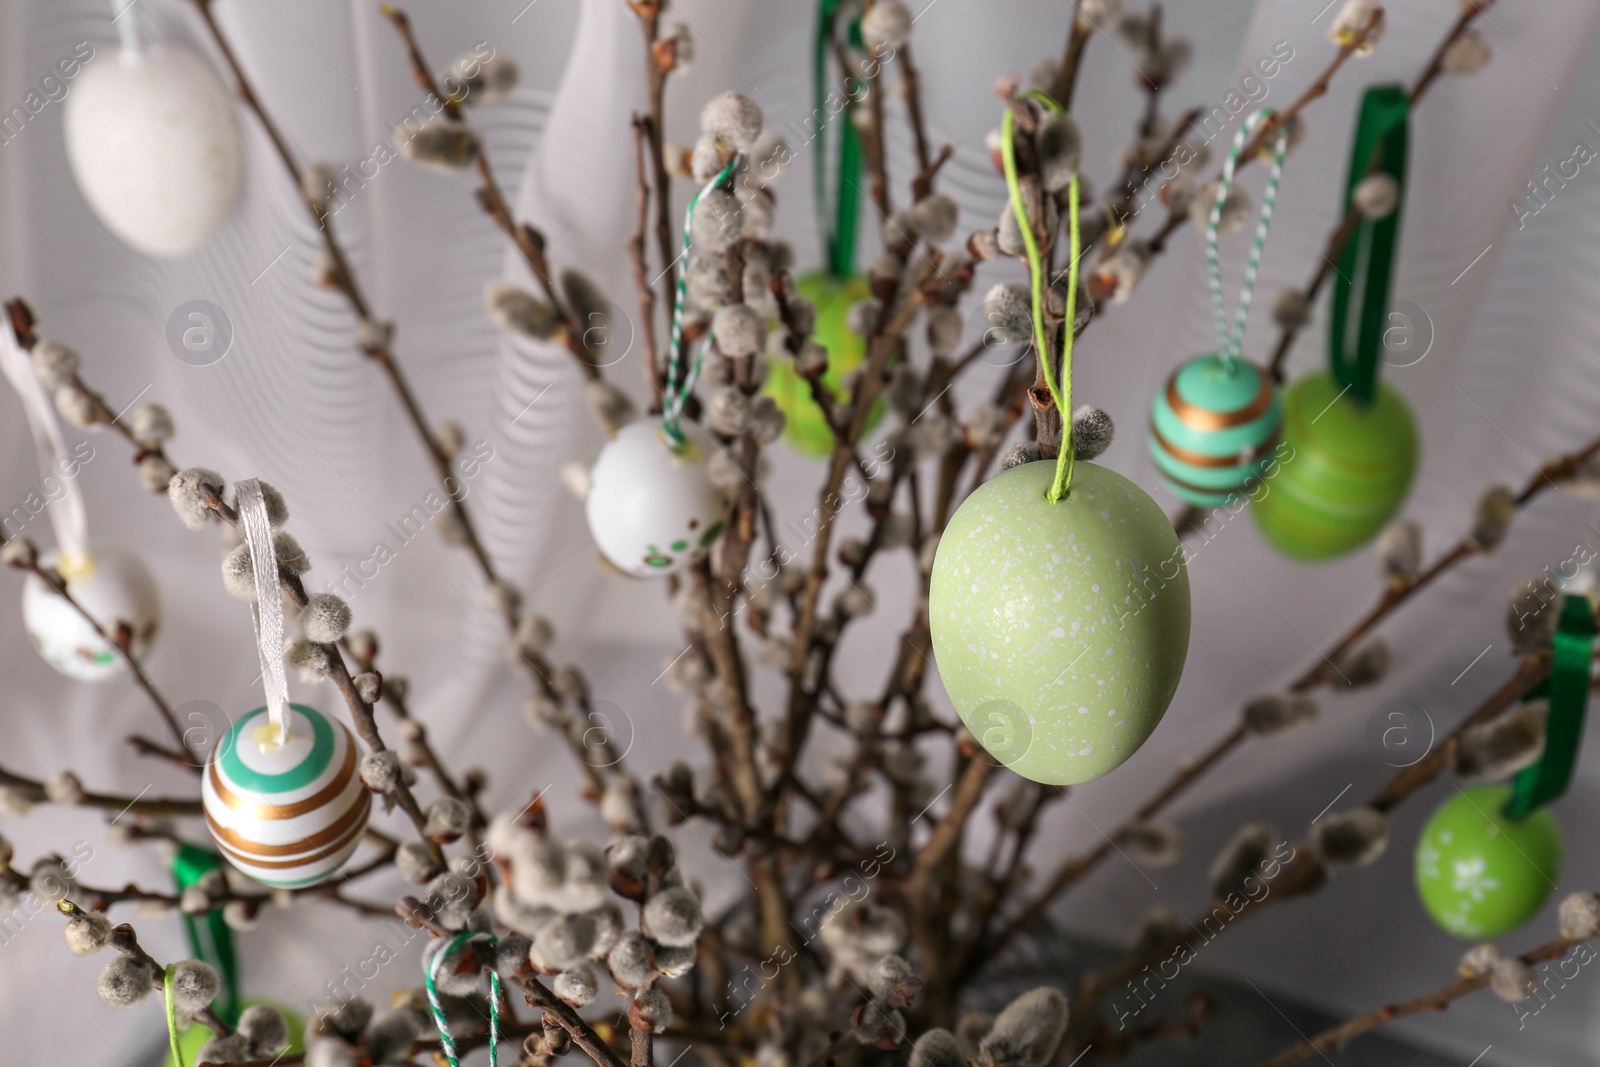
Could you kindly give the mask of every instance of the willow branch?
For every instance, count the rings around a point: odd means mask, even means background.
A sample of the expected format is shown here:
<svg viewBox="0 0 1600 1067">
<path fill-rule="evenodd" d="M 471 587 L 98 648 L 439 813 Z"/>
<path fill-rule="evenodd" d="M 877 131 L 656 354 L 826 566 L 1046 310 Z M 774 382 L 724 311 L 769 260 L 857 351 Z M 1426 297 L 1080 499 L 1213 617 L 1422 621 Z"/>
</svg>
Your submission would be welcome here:
<svg viewBox="0 0 1600 1067">
<path fill-rule="evenodd" d="M 86 791 L 72 806 L 122 813 L 152 816 L 200 816 L 201 804 L 199 799 L 148 797 L 143 794 L 133 797 L 116 794 Z M 0 768 L 0 786 L 15 790 L 34 803 L 54 803 L 47 795 L 43 782 Z"/>
<path fill-rule="evenodd" d="M 318 232 L 332 268 L 328 278 L 345 297 L 358 317 L 365 322 L 374 321 L 373 310 L 363 292 L 350 260 L 335 232 L 328 207 L 304 195 L 305 174 L 272 116 L 261 102 L 227 38 L 215 20 L 211 0 L 191 0 L 233 76 L 238 97 L 256 117 L 280 159 Z M 361 349 L 386 375 L 417 437 L 431 461 L 441 486 L 454 485 L 452 459 L 423 413 L 418 400 L 400 366 L 387 345 Z M 458 493 L 446 492 L 453 511 L 463 531 L 466 545 L 491 585 L 499 581 L 492 562 Z"/>
<path fill-rule="evenodd" d="M 1463 35 L 1481 13 L 1493 5 L 1496 0 L 1482 0 L 1478 3 L 1463 5 L 1463 11 L 1450 30 L 1441 40 L 1427 65 L 1410 90 L 1408 103 L 1414 108 L 1442 73 L 1444 58 L 1451 45 Z M 1302 295 L 1308 307 L 1313 303 L 1360 223 L 1360 216 L 1352 206 L 1334 230 Z M 1281 381 L 1287 356 L 1303 326 L 1291 324 L 1282 328 L 1269 364 L 1269 370 L 1275 379 Z M 1376 171 L 1381 161 L 1380 153 L 1374 152 L 1368 168 L 1368 174 Z"/>
<path fill-rule="evenodd" d="M 36 556 L 26 569 L 70 605 L 104 643 L 112 648 L 127 667 L 139 688 L 144 691 L 166 725 L 180 751 L 186 755 L 190 754 L 182 731 L 170 704 L 153 683 L 132 654 L 131 647 L 132 634 L 122 620 L 118 620 L 117 633 L 109 635 L 102 625 L 90 614 L 70 591 L 68 584 L 55 570 L 42 567 Z M 188 770 L 198 773 L 199 768 L 192 758 L 187 761 Z"/>
<path fill-rule="evenodd" d="M 1415 764 L 1397 771 L 1366 805 L 1387 814 L 1451 767 L 1459 741 L 1464 732 L 1503 713 L 1548 676 L 1551 667 L 1548 654 L 1522 659 L 1515 673 L 1447 735 L 1443 742 Z M 1225 928 L 1232 929 L 1245 917 L 1260 912 L 1266 904 L 1282 902 L 1318 892 L 1327 883 L 1326 872 L 1311 840 L 1301 840 L 1293 846 L 1292 857 L 1262 897 L 1246 900 L 1232 918 Z M 1088 976 L 1083 982 L 1071 1017 L 1088 1021 L 1093 1005 L 1108 991 L 1119 986 L 1145 966 L 1184 946 L 1194 950 L 1204 937 L 1204 915 L 1177 940 L 1145 954 L 1135 953 L 1105 972 Z"/>
<path fill-rule="evenodd" d="M 1490 983 L 1490 972 L 1463 978 L 1423 996 L 1406 1001 L 1389 1004 L 1302 1040 L 1264 1063 L 1262 1067 L 1287 1067 L 1310 1057 L 1344 1047 L 1352 1040 L 1398 1020 L 1420 1014 L 1444 1011 L 1454 1002 L 1485 988 Z M 1581 938 L 1558 937 L 1520 955 L 1517 959 L 1526 965 L 1561 959 L 1574 946 L 1593 939 L 1598 934 Z"/>
<path fill-rule="evenodd" d="M 1389 583 L 1375 605 L 1343 633 L 1323 658 L 1321 653 L 1290 685 L 1291 691 L 1304 692 L 1328 681 L 1329 661 L 1335 662 L 1414 596 L 1467 559 L 1483 552 L 1469 534 L 1409 583 Z M 1111 840 L 1134 823 L 1154 817 L 1253 736 L 1242 720 L 1205 752 L 1184 762 L 1162 787 L 1111 835 Z M 1114 848 L 1106 841 L 1083 855 L 1070 857 L 1059 866 L 1044 890 L 1009 922 L 994 943 L 996 952 L 1045 910 L 1052 901 L 1110 856 Z M 1600 452 L 1600 436 L 1576 451 L 1543 464 L 1513 500 L 1518 511 L 1550 489 L 1568 479 Z"/>
</svg>

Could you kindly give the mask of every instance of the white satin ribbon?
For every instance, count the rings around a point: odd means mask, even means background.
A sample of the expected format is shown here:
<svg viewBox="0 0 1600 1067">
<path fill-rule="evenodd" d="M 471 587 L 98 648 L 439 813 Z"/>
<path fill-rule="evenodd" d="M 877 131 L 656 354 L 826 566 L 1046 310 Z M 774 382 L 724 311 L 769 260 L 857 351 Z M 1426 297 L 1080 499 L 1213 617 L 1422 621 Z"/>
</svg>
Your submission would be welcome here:
<svg viewBox="0 0 1600 1067">
<path fill-rule="evenodd" d="M 58 552 L 58 569 L 67 577 L 85 573 L 91 562 L 88 546 L 86 510 L 74 468 L 70 475 L 65 461 L 68 451 L 49 395 L 33 371 L 30 355 L 19 343 L 10 327 L 0 327 L 0 366 L 21 401 L 34 441 L 38 466 L 45 483 L 46 508 L 55 536 Z M 51 481 L 61 484 L 61 494 L 57 496 L 48 491 Z"/>
<path fill-rule="evenodd" d="M 274 729 L 272 737 L 257 737 L 265 748 L 271 743 L 281 744 L 289 739 L 290 722 L 288 693 L 284 660 L 284 617 L 273 533 L 259 479 L 249 479 L 236 484 L 236 498 L 241 530 L 250 554 L 256 597 L 252 612 L 269 718 Z"/>
</svg>

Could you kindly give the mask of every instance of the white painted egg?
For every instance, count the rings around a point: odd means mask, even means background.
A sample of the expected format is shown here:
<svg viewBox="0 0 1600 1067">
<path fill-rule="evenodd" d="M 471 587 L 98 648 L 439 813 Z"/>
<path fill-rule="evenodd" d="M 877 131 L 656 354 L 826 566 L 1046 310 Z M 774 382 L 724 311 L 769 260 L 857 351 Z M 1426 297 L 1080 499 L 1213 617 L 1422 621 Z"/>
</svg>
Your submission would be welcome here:
<svg viewBox="0 0 1600 1067">
<path fill-rule="evenodd" d="M 359 749 L 348 727 L 308 706 L 290 704 L 289 741 L 276 745 L 267 707 L 256 708 L 233 723 L 217 744 L 202 779 L 202 804 L 207 826 L 223 855 L 242 872 L 271 887 L 296 888 L 317 884 L 332 875 L 355 852 L 370 818 L 372 796 L 359 779 Z"/>
<path fill-rule="evenodd" d="M 236 111 L 228 90 L 206 59 L 185 46 L 165 41 L 142 50 L 136 59 L 122 52 L 86 66 L 64 103 L 64 143 L 75 180 L 95 214 L 107 228 L 138 251 L 154 257 L 179 257 L 196 251 L 224 226 L 238 201 L 243 172 L 243 145 Z"/>
<path fill-rule="evenodd" d="M 67 591 L 108 635 L 115 633 L 118 622 L 126 622 L 132 631 L 130 651 L 136 661 L 142 660 L 152 645 L 160 624 L 161 607 L 158 589 L 150 571 L 138 557 L 119 547 L 93 546 L 88 567 L 68 570 Z M 22 599 L 23 625 L 43 659 L 62 674 L 77 681 L 92 682 L 106 681 L 119 675 L 127 668 L 115 649 L 102 638 L 75 607 L 36 576 L 30 575 L 24 583 Z M 58 558 L 54 553 L 43 561 L 54 567 Z"/>
<path fill-rule="evenodd" d="M 683 569 L 697 553 L 710 547 L 722 530 L 725 505 L 711 481 L 704 455 L 691 441 L 674 451 L 655 421 L 647 419 L 625 426 L 601 451 L 592 470 L 586 505 L 590 534 L 605 557 L 623 571 L 638 576 L 667 575 Z"/>
</svg>

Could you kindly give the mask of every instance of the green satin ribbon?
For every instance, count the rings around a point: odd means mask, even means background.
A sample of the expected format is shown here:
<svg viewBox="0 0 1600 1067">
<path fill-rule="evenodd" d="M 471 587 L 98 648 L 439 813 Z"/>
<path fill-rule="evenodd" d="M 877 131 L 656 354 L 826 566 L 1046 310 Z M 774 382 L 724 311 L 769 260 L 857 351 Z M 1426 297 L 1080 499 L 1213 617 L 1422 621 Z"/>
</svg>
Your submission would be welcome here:
<svg viewBox="0 0 1600 1067">
<path fill-rule="evenodd" d="M 1384 219 L 1361 219 L 1345 245 L 1336 266 L 1330 321 L 1330 361 L 1333 378 L 1362 406 L 1370 405 L 1376 395 L 1380 360 L 1387 317 L 1392 270 L 1396 255 L 1404 195 L 1410 101 L 1406 89 L 1395 84 L 1370 87 L 1363 97 L 1349 169 L 1344 205 L 1346 212 L 1352 211 L 1355 188 L 1372 173 L 1392 175 L 1399 187 L 1396 208 Z"/>
<path fill-rule="evenodd" d="M 193 955 L 214 967 L 222 979 L 222 991 L 217 1002 L 217 1014 L 230 1025 L 237 1023 L 239 994 L 236 962 L 231 932 L 219 907 L 200 917 L 183 914 L 189 941 Z M 221 868 L 221 858 L 217 853 L 193 844 L 180 842 L 171 868 L 180 892 L 198 883 L 208 874 Z"/>
<path fill-rule="evenodd" d="M 1554 641 L 1552 665 L 1548 681 L 1530 694 L 1530 698 L 1547 695 L 1549 705 L 1544 752 L 1537 762 L 1519 772 L 1512 781 L 1512 795 L 1504 811 L 1507 817 L 1520 820 L 1560 797 L 1569 786 L 1581 744 L 1589 695 L 1596 621 L 1587 596 L 1569 595 L 1564 597 Z"/>
<path fill-rule="evenodd" d="M 820 0 L 814 59 L 814 121 L 818 122 L 817 149 L 813 154 L 816 209 L 821 241 L 829 274 L 839 280 L 851 277 L 854 271 L 859 201 L 859 180 L 863 164 L 862 146 L 847 106 L 836 116 L 830 116 L 826 105 L 829 94 L 827 72 L 837 13 L 849 0 Z M 829 211 L 827 183 L 827 126 L 836 120 L 842 127 L 837 158 L 838 167 L 833 207 Z M 849 28 L 849 43 L 856 47 L 862 47 L 859 20 L 854 19 Z"/>
</svg>

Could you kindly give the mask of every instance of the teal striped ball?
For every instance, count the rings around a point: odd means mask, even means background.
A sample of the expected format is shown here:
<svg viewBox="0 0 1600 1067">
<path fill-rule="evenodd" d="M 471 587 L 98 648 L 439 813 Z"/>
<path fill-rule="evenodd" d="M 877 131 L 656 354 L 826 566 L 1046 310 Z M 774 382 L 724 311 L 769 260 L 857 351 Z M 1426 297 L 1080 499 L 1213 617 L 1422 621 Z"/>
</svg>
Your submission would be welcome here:
<svg viewBox="0 0 1600 1067">
<path fill-rule="evenodd" d="M 1173 373 L 1153 402 L 1148 445 L 1162 480 L 1175 495 L 1196 506 L 1215 507 L 1226 503 L 1231 495 L 1245 491 L 1267 466 L 1282 435 L 1283 413 L 1279 390 L 1269 375 L 1248 361 L 1236 359 L 1228 363 L 1215 354 L 1205 354 L 1183 364 Z"/>
<path fill-rule="evenodd" d="M 355 851 L 367 827 L 372 800 L 358 773 L 359 753 L 354 738 L 344 725 L 305 705 L 291 704 L 289 741 L 265 752 L 254 734 L 271 723 L 265 706 L 240 717 L 219 741 L 202 779 L 202 801 L 206 823 L 221 852 L 242 872 L 271 887 L 296 888 L 317 884 L 332 875 Z"/>
</svg>

